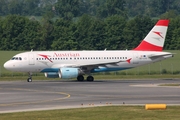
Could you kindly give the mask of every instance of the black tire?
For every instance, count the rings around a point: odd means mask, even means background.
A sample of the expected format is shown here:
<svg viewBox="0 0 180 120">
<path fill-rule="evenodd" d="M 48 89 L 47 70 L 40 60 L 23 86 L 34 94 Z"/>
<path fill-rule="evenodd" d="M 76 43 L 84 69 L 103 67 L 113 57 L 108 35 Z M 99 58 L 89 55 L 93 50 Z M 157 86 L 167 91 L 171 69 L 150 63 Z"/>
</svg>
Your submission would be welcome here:
<svg viewBox="0 0 180 120">
<path fill-rule="evenodd" d="M 32 78 L 28 78 L 27 81 L 28 82 L 32 82 Z"/>
<path fill-rule="evenodd" d="M 77 77 L 78 82 L 79 81 L 84 81 L 84 76 L 80 75 Z"/>
<path fill-rule="evenodd" d="M 94 81 L 94 77 L 92 76 L 88 76 L 87 79 L 87 81 Z"/>
</svg>

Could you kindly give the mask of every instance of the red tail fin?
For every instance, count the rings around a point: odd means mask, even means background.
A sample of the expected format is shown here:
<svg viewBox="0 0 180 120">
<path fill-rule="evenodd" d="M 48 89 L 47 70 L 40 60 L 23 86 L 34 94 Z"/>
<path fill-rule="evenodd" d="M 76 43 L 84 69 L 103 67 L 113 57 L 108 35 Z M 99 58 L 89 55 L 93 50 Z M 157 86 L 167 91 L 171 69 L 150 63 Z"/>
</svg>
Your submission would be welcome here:
<svg viewBox="0 0 180 120">
<path fill-rule="evenodd" d="M 134 50 L 143 51 L 162 51 L 163 49 L 165 39 L 167 30 L 169 24 L 169 20 L 159 20 L 156 24 L 144 39 Z"/>
</svg>

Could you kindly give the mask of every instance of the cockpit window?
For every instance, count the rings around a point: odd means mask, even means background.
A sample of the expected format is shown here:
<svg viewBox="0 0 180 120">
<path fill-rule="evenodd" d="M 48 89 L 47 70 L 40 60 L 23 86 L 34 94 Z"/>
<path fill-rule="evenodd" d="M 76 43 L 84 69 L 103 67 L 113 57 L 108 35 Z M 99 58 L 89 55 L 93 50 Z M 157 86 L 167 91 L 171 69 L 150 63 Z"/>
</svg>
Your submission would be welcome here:
<svg viewBox="0 0 180 120">
<path fill-rule="evenodd" d="M 11 60 L 22 60 L 22 58 L 20 57 L 15 57 L 11 58 Z"/>
<path fill-rule="evenodd" d="M 10 59 L 13 60 L 16 58 L 14 57 L 12 58 Z"/>
</svg>

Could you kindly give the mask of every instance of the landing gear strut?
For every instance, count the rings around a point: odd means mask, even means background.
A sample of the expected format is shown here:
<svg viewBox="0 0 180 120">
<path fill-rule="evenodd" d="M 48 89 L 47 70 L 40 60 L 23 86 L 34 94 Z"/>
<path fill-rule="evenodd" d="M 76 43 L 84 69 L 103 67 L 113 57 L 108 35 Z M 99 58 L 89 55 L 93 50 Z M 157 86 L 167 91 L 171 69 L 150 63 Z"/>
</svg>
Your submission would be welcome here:
<svg viewBox="0 0 180 120">
<path fill-rule="evenodd" d="M 29 75 L 29 79 L 28 77 L 27 82 L 32 82 L 32 73 L 28 73 Z"/>
</svg>

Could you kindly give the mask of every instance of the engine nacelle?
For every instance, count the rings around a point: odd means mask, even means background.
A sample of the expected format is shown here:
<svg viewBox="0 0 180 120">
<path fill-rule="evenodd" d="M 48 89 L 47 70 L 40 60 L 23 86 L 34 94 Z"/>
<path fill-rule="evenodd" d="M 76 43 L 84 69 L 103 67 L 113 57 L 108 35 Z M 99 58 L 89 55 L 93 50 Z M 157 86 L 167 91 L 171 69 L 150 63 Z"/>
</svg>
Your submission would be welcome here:
<svg viewBox="0 0 180 120">
<path fill-rule="evenodd" d="M 74 78 L 78 76 L 79 75 L 83 74 L 83 72 L 78 68 L 60 68 L 59 72 L 51 72 L 45 73 L 45 77 L 52 78 L 59 78 L 57 77 L 65 79 Z"/>
</svg>

